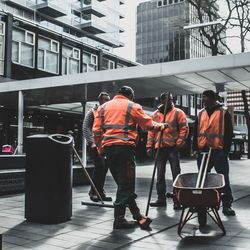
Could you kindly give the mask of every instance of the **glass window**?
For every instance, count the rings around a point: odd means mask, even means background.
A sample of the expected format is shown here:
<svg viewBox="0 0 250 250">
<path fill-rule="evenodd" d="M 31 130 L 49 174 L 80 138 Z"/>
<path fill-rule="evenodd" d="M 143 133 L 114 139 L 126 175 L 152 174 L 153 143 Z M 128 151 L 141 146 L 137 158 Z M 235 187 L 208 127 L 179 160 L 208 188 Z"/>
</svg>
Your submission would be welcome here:
<svg viewBox="0 0 250 250">
<path fill-rule="evenodd" d="M 45 64 L 44 60 L 45 56 L 45 51 L 41 49 L 39 49 L 38 52 L 38 68 L 44 69 L 45 68 Z"/>
<path fill-rule="evenodd" d="M 34 44 L 34 34 L 29 32 L 26 32 L 26 39 L 27 43 Z"/>
<path fill-rule="evenodd" d="M 62 74 L 65 75 L 66 75 L 68 71 L 67 68 L 67 58 L 63 56 L 62 57 Z"/>
<path fill-rule="evenodd" d="M 115 63 L 112 61 L 105 58 L 103 58 L 103 62 L 102 69 L 114 69 L 115 67 Z"/>
<path fill-rule="evenodd" d="M 4 25 L 5 27 L 4 23 L 0 23 L 0 34 L 5 34 L 5 30 Z"/>
<path fill-rule="evenodd" d="M 34 42 L 35 34 L 29 31 L 23 29 L 13 28 L 12 52 L 12 61 L 15 63 L 21 64 L 30 67 L 34 67 Z"/>
<path fill-rule="evenodd" d="M 69 58 L 69 74 L 72 74 L 79 73 L 79 68 L 80 64 L 79 60 L 73 59 L 74 58 Z"/>
<path fill-rule="evenodd" d="M 34 50 L 34 46 L 27 44 L 22 44 L 20 63 L 23 65 L 28 66 L 33 66 L 33 58 L 34 60 L 33 56 L 29 56 L 32 55 L 33 55 Z"/>
<path fill-rule="evenodd" d="M 63 58 L 62 65 L 62 74 L 70 74 L 79 73 L 80 71 L 80 51 L 79 49 L 64 45 L 63 44 L 62 51 Z"/>
<path fill-rule="evenodd" d="M 3 75 L 4 73 L 4 68 L 5 52 L 5 24 L 2 22 L 0 22 L 0 75 Z"/>
<path fill-rule="evenodd" d="M 25 30 L 22 30 L 14 28 L 13 31 L 13 40 L 18 41 L 23 41 L 24 43 L 25 39 Z"/>
<path fill-rule="evenodd" d="M 85 72 L 89 72 L 96 71 L 97 69 L 97 63 L 98 59 L 97 55 L 92 54 L 88 52 L 83 52 L 82 57 L 83 64 L 82 67 L 82 71 Z"/>
<path fill-rule="evenodd" d="M 58 46 L 59 48 L 58 43 L 59 42 L 52 41 L 51 42 L 51 50 L 55 52 L 58 52 Z"/>
<path fill-rule="evenodd" d="M 39 49 L 40 48 L 47 50 L 50 50 L 50 40 L 48 39 L 44 39 L 46 38 L 39 37 L 39 42 L 38 40 L 39 45 Z"/>
<path fill-rule="evenodd" d="M 46 70 L 51 72 L 58 73 L 58 54 L 55 53 L 51 51 L 46 51 Z"/>
<path fill-rule="evenodd" d="M 0 35 L 0 60 L 3 60 L 4 58 L 4 36 L 2 35 Z"/>
<path fill-rule="evenodd" d="M 19 61 L 19 43 L 14 41 L 12 43 L 12 61 L 18 63 Z"/>
<path fill-rule="evenodd" d="M 80 57 L 80 50 L 78 49 L 73 49 L 73 57 L 77 59 L 81 58 Z"/>
<path fill-rule="evenodd" d="M 56 41 L 51 39 L 39 36 L 38 41 L 38 67 L 39 69 L 47 71 L 58 74 L 59 66 L 59 42 Z"/>
</svg>

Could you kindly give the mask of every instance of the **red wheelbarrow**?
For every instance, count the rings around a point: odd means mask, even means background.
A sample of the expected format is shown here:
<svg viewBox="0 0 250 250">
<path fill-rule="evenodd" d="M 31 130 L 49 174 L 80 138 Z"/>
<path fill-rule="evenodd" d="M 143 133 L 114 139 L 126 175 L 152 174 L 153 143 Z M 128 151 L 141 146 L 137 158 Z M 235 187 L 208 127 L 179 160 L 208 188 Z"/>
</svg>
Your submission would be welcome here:
<svg viewBox="0 0 250 250">
<path fill-rule="evenodd" d="M 218 226 L 222 230 L 224 235 L 226 233 L 225 229 L 218 212 L 222 196 L 221 189 L 225 186 L 224 176 L 221 174 L 207 173 L 207 168 L 211 152 L 211 148 L 208 153 L 203 153 L 202 163 L 198 173 L 179 174 L 176 178 L 173 184 L 175 191 L 175 195 L 177 200 L 182 206 L 182 211 L 178 227 L 178 233 L 181 237 L 181 232 L 183 228 L 188 221 L 193 218 L 192 214 L 197 213 L 198 215 L 198 222 L 201 227 L 207 225 L 207 215 L 209 215 Z"/>
</svg>

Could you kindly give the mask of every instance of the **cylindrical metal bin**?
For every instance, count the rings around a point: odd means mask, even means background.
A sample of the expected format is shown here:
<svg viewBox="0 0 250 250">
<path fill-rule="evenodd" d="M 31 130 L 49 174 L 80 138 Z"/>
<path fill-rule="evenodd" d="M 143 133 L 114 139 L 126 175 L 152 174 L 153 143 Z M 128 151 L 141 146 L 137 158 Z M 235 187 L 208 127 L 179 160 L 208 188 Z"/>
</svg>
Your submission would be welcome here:
<svg viewBox="0 0 250 250">
<path fill-rule="evenodd" d="M 72 166 L 71 162 L 72 140 L 69 136 L 58 134 L 54 134 L 52 135 L 33 135 L 26 138 L 26 163 L 25 186 L 25 218 L 30 221 L 48 224 L 58 223 L 66 221 L 70 219 L 72 215 Z"/>
</svg>

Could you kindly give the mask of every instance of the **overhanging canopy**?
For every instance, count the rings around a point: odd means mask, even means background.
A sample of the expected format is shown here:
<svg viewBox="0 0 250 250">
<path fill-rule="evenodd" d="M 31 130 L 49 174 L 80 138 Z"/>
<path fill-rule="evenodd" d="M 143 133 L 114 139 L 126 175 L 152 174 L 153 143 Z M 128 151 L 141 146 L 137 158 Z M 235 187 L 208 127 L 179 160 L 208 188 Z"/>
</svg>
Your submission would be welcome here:
<svg viewBox="0 0 250 250">
<path fill-rule="evenodd" d="M 134 88 L 136 98 L 155 97 L 164 91 L 170 91 L 174 94 L 202 93 L 205 89 L 212 89 L 218 91 L 233 91 L 245 89 L 250 89 L 250 53 L 241 53 L 241 54 L 218 56 L 178 61 L 131 67 L 122 68 L 111 70 L 106 70 L 72 75 L 51 77 L 18 81 L 0 83 L 0 104 L 7 100 L 9 103 L 19 90 L 24 91 L 26 105 L 37 105 L 57 103 L 64 103 L 96 100 L 100 91 L 107 91 L 113 96 L 122 85 L 128 85 Z"/>
</svg>

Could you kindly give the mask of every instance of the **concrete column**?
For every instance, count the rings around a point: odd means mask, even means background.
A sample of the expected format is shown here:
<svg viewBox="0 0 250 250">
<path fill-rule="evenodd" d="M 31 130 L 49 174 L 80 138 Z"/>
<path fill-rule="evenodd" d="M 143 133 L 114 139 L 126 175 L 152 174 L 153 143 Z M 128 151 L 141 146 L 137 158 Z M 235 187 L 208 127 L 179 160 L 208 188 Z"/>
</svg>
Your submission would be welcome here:
<svg viewBox="0 0 250 250">
<path fill-rule="evenodd" d="M 86 155 L 87 149 L 87 145 L 86 140 L 83 136 L 82 134 L 82 160 L 82 161 L 85 167 L 86 165 L 87 167 L 87 153 Z M 84 87 L 84 101 L 82 102 L 83 110 L 83 118 L 84 118 L 86 114 L 86 110 L 87 94 L 87 84 L 85 84 Z"/>
<path fill-rule="evenodd" d="M 20 91 L 18 93 L 18 138 L 17 153 L 19 154 L 23 154 L 23 122 L 24 104 L 24 100 L 23 93 L 24 92 Z"/>
</svg>

